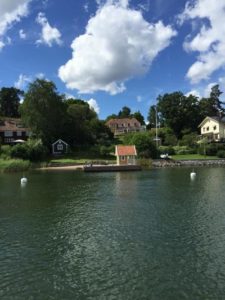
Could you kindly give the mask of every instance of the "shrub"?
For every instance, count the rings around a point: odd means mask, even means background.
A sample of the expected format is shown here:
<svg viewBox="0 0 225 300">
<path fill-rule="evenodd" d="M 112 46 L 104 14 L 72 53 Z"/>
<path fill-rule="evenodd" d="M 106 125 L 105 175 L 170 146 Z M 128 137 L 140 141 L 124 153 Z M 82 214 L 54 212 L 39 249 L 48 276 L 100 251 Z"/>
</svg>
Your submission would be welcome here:
<svg viewBox="0 0 225 300">
<path fill-rule="evenodd" d="M 219 150 L 216 155 L 217 156 L 220 158 L 225 158 L 225 150 Z"/>
<path fill-rule="evenodd" d="M 0 153 L 2 158 L 7 159 L 9 159 L 11 155 L 11 146 L 7 145 L 2 145 L 1 148 Z"/>
<path fill-rule="evenodd" d="M 42 144 L 41 140 L 29 140 L 29 141 L 23 144 L 18 144 L 12 147 L 11 152 L 11 157 L 14 158 L 18 158 L 26 160 L 26 159 L 32 161 L 40 161 L 46 157 L 47 153 L 47 148 Z"/>
<path fill-rule="evenodd" d="M 128 135 L 124 138 L 124 144 L 135 145 L 138 153 L 138 156 L 141 158 L 156 158 L 159 156 L 159 152 L 157 149 L 155 144 L 152 140 L 152 139 L 151 135 L 147 132 L 142 132 L 138 133 L 135 133 Z"/>
<path fill-rule="evenodd" d="M 188 147 L 189 146 L 176 146 L 174 147 L 173 147 L 175 151 L 176 154 L 180 155 L 191 154 L 195 154 L 196 152 L 196 150 Z"/>
<path fill-rule="evenodd" d="M 171 146 L 160 146 L 159 148 L 160 154 L 164 154 L 173 155 L 175 154 L 175 151 L 173 147 Z"/>
</svg>

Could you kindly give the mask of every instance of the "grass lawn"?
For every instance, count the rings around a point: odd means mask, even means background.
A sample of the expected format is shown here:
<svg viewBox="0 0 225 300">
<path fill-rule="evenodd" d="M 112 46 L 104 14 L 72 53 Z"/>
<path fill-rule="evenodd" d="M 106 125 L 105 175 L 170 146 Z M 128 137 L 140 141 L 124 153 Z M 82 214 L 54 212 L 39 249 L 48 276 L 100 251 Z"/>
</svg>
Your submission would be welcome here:
<svg viewBox="0 0 225 300">
<path fill-rule="evenodd" d="M 186 154 L 184 155 L 172 155 L 171 158 L 175 160 L 192 160 L 207 159 L 219 159 L 218 157 L 214 156 L 206 156 L 198 154 Z"/>
</svg>

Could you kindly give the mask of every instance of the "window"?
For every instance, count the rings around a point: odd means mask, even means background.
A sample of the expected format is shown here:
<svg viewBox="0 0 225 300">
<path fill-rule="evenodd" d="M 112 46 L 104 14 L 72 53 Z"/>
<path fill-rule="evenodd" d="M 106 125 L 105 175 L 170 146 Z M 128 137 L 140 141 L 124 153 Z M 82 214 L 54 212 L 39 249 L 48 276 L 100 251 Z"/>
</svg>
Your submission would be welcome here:
<svg viewBox="0 0 225 300">
<path fill-rule="evenodd" d="M 22 136 L 22 131 L 17 131 L 17 136 L 20 137 Z"/>
<path fill-rule="evenodd" d="M 4 141 L 6 143 L 11 143 L 15 140 L 12 138 L 5 138 Z"/>
<path fill-rule="evenodd" d="M 205 132 L 205 127 L 203 127 L 203 132 Z"/>
<path fill-rule="evenodd" d="M 206 130 L 209 131 L 209 127 L 207 127 Z"/>
<path fill-rule="evenodd" d="M 125 156 L 121 156 L 121 160 L 124 161 L 125 160 Z"/>
<path fill-rule="evenodd" d="M 60 151 L 64 150 L 63 149 L 63 145 L 62 144 L 58 144 L 57 146 L 57 150 Z"/>
<path fill-rule="evenodd" d="M 11 131 L 5 131 L 4 134 L 5 137 L 12 137 L 13 136 L 13 132 Z"/>
<path fill-rule="evenodd" d="M 216 130 L 217 128 L 217 126 L 215 126 L 214 125 L 213 130 Z"/>
</svg>

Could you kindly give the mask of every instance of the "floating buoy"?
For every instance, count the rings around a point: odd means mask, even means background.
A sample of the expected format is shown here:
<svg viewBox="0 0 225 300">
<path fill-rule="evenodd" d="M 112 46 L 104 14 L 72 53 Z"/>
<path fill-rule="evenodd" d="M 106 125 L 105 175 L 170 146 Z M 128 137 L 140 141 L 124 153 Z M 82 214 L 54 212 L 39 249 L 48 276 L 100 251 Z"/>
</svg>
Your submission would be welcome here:
<svg viewBox="0 0 225 300">
<path fill-rule="evenodd" d="M 196 178 L 196 174 L 193 170 L 190 174 L 190 177 L 192 180 Z"/>
<path fill-rule="evenodd" d="M 26 185 L 28 181 L 26 177 L 22 177 L 21 180 L 21 186 L 25 186 Z"/>
</svg>

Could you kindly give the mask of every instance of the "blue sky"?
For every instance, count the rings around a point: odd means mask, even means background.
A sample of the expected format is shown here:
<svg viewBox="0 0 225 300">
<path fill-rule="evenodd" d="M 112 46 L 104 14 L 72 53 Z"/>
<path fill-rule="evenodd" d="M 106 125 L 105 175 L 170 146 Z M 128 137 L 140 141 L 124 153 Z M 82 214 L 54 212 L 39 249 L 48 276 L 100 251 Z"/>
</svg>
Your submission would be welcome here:
<svg viewBox="0 0 225 300">
<path fill-rule="evenodd" d="M 207 96 L 212 85 L 218 83 L 224 93 L 225 75 L 225 0 L 142 0 L 29 0 L 0 0 L 0 87 L 15 86 L 26 91 L 28 84 L 38 77 L 54 81 L 60 93 L 86 100 L 99 113 L 99 118 L 104 119 L 108 114 L 117 113 L 125 105 L 130 107 L 133 112 L 139 110 L 146 118 L 150 105 L 156 104 L 156 99 L 159 94 L 180 90 L 185 94 L 192 93 L 199 96 Z"/>
</svg>

